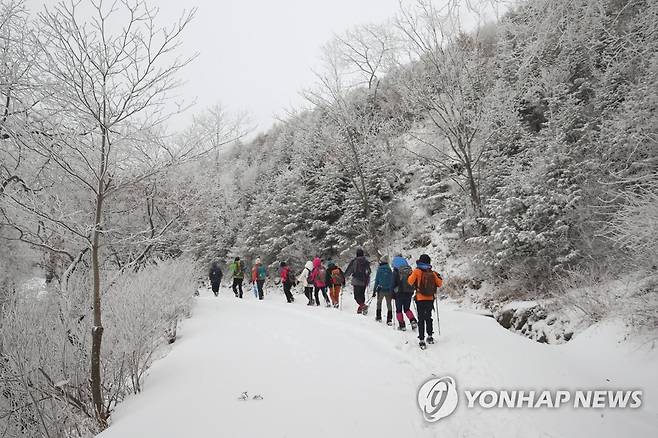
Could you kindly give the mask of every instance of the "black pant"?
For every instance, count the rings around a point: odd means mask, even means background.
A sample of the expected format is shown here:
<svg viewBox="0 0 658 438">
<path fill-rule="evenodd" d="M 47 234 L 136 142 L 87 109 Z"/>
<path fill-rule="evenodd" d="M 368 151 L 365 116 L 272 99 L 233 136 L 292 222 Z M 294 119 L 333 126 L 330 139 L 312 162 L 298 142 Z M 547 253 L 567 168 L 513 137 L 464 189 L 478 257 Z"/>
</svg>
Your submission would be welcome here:
<svg viewBox="0 0 658 438">
<path fill-rule="evenodd" d="M 309 304 L 313 304 L 313 287 L 311 286 L 307 286 L 306 288 L 305 286 L 304 293 L 305 295 L 309 301 L 308 305 Z"/>
<path fill-rule="evenodd" d="M 284 282 L 283 285 L 283 289 L 288 303 L 294 301 L 291 291 L 292 284 Z"/>
<path fill-rule="evenodd" d="M 319 296 L 319 291 L 322 291 L 322 293 L 326 303 L 329 304 L 329 300 L 326 287 L 319 287 L 315 286 L 314 290 L 315 300 L 316 305 L 318 306 L 320 305 Z"/>
<path fill-rule="evenodd" d="M 396 313 L 405 313 L 410 310 L 411 305 L 412 293 L 397 292 L 395 295 Z"/>
<path fill-rule="evenodd" d="M 418 313 L 418 336 L 420 340 L 425 340 L 425 332 L 427 332 L 428 337 L 432 337 L 433 333 L 433 329 L 432 312 L 434 308 L 434 301 L 416 301 Z"/>
<path fill-rule="evenodd" d="M 213 292 L 215 296 L 219 296 L 218 295 L 220 284 L 220 282 L 211 282 L 211 284 L 212 292 Z"/>
<path fill-rule="evenodd" d="M 354 298 L 357 303 L 361 306 L 365 303 L 365 292 L 366 286 L 355 286 L 357 285 L 353 286 L 354 294 Z"/>
<path fill-rule="evenodd" d="M 264 298 L 264 291 L 263 287 L 265 282 L 265 280 L 257 280 L 256 282 L 258 293 L 259 300 L 263 300 Z"/>
<path fill-rule="evenodd" d="M 243 283 L 243 278 L 233 278 L 233 282 L 232 289 L 236 297 L 242 298 L 243 296 L 243 291 L 242 287 Z"/>
</svg>

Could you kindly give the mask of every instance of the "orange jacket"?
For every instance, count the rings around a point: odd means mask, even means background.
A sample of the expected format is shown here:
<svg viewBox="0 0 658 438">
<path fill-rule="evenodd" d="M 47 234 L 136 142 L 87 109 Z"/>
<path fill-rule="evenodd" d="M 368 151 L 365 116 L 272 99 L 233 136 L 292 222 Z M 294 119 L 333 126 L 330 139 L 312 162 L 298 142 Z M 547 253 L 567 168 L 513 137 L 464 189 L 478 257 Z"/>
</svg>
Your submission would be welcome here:
<svg viewBox="0 0 658 438">
<path fill-rule="evenodd" d="M 409 285 L 416 287 L 416 301 L 432 301 L 436 297 L 421 294 L 418 290 L 418 284 L 422 276 L 423 272 L 420 268 L 415 268 L 409 276 L 408 281 Z M 442 286 L 442 280 L 440 276 L 435 272 L 431 271 L 434 277 L 435 283 L 437 288 Z"/>
</svg>

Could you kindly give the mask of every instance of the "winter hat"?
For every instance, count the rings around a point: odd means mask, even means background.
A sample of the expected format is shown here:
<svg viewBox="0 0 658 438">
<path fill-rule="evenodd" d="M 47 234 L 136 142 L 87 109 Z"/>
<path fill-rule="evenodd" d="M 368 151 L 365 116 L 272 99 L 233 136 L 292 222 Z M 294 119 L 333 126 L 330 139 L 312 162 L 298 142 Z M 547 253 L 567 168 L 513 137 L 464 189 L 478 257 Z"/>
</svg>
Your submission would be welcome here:
<svg viewBox="0 0 658 438">
<path fill-rule="evenodd" d="M 417 261 L 417 265 L 419 263 L 429 265 L 431 264 L 431 260 L 429 255 L 425 254 L 422 254 Z"/>
<path fill-rule="evenodd" d="M 388 255 L 383 255 L 380 259 L 380 263 L 385 264 L 383 263 L 387 264 L 389 263 L 389 259 Z"/>
<path fill-rule="evenodd" d="M 363 257 L 364 255 L 364 253 L 363 249 L 360 248 L 356 250 L 356 257 Z"/>
<path fill-rule="evenodd" d="M 240 261 L 240 257 L 238 256 L 239 257 L 235 257 L 234 261 Z"/>
<path fill-rule="evenodd" d="M 261 264 L 261 260 L 260 257 L 257 257 L 255 260 L 255 264 Z"/>
</svg>

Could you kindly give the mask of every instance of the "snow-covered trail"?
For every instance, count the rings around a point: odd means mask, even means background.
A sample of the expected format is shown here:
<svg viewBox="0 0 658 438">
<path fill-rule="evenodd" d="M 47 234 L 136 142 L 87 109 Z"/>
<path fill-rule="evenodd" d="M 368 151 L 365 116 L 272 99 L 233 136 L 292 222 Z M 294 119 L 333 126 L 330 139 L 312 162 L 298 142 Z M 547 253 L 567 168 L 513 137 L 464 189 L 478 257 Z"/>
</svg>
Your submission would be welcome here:
<svg viewBox="0 0 658 438">
<path fill-rule="evenodd" d="M 345 309 L 308 308 L 302 295 L 294 304 L 286 304 L 278 291 L 257 302 L 252 296 L 238 300 L 225 288 L 218 299 L 203 290 L 195 305 L 192 318 L 184 322 L 179 336 L 170 353 L 151 368 L 142 393 L 122 403 L 112 418 L 111 427 L 100 437 L 228 437 L 447 436 L 518 437 L 653 436 L 658 426 L 656 356 L 614 344 L 615 333 L 596 328 L 564 346 L 542 346 L 503 329 L 492 319 L 464 312 L 445 304 L 441 310 L 442 338 L 425 352 L 418 350 L 415 332 L 399 332 L 374 321 L 374 310 L 366 317 L 354 314 L 350 295 L 346 295 Z M 645 390 L 645 405 L 639 410 L 592 410 L 467 409 L 464 399 L 453 415 L 434 424 L 425 424 L 416 403 L 417 388 L 432 375 L 452 375 L 460 390 L 497 388 L 514 389 L 640 388 Z M 245 390 L 250 395 L 247 401 L 237 400 Z M 250 399 L 259 394 L 264 400 Z"/>
</svg>

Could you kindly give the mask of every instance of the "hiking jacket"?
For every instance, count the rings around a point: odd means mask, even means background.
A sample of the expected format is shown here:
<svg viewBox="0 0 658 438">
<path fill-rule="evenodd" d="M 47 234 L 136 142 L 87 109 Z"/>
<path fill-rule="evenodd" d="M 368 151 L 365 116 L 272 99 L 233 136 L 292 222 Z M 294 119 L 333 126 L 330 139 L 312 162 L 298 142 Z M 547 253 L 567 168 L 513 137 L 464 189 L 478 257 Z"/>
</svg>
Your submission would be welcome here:
<svg viewBox="0 0 658 438">
<path fill-rule="evenodd" d="M 314 286 L 310 282 L 309 284 L 308 280 L 313 270 L 313 264 L 310 260 L 305 264 L 304 268 L 298 277 L 298 280 L 302 285 L 305 288 Z"/>
<path fill-rule="evenodd" d="M 251 281 L 254 282 L 259 281 L 263 281 L 266 279 L 267 273 L 266 268 L 261 264 L 257 264 L 252 267 L 251 276 Z"/>
<path fill-rule="evenodd" d="M 280 269 L 280 276 L 282 283 L 286 284 L 290 284 L 294 285 L 296 280 L 295 281 L 294 274 L 291 278 L 291 271 L 292 273 L 290 266 L 285 266 Z"/>
<path fill-rule="evenodd" d="M 244 269 L 241 261 L 239 262 L 233 261 L 229 266 L 229 271 L 233 278 L 241 279 L 244 278 Z M 240 264 L 240 269 L 238 269 L 238 264 Z"/>
<path fill-rule="evenodd" d="M 321 261 L 317 256 L 313 261 L 313 269 L 311 275 L 311 279 L 315 287 L 322 288 L 326 287 L 326 277 L 327 277 L 326 273 L 328 272 L 325 267 L 325 275 L 320 275 L 320 270 L 324 268 L 322 265 Z"/>
<path fill-rule="evenodd" d="M 393 273 L 388 263 L 381 263 L 378 268 L 376 273 L 374 287 L 375 291 L 379 290 L 382 292 L 392 292 L 393 288 Z"/>
<path fill-rule="evenodd" d="M 212 283 L 220 283 L 223 276 L 223 274 L 219 266 L 212 266 L 209 271 L 209 278 L 211 282 Z"/>
<path fill-rule="evenodd" d="M 435 297 L 433 296 L 423 294 L 418 290 L 419 284 L 424 272 L 431 272 L 433 275 L 435 284 L 438 288 L 442 286 L 442 279 L 437 273 L 432 270 L 430 265 L 424 265 L 418 264 L 409 277 L 408 280 L 409 285 L 413 285 L 416 290 L 416 301 L 433 301 Z"/>
<path fill-rule="evenodd" d="M 370 281 L 370 276 L 371 272 L 370 263 L 364 256 L 360 256 L 353 259 L 348 265 L 345 271 L 345 278 L 352 277 L 351 282 L 352 286 L 367 286 Z M 365 267 L 365 279 L 354 278 L 354 274 L 357 266 L 357 264 L 363 264 Z"/>
</svg>

